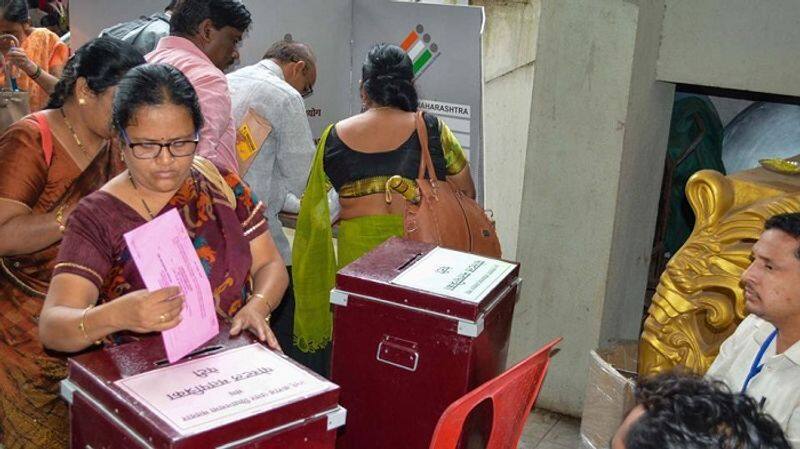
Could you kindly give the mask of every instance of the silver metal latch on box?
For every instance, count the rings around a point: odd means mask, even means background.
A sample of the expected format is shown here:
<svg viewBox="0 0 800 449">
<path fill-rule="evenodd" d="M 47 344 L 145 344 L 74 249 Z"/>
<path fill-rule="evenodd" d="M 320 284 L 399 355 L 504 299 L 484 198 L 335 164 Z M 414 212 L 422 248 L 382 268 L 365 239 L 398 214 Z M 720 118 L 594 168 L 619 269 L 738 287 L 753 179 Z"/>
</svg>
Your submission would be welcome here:
<svg viewBox="0 0 800 449">
<path fill-rule="evenodd" d="M 346 307 L 348 303 L 348 294 L 340 290 L 332 289 L 330 293 L 330 303 L 336 305 Z"/>
<path fill-rule="evenodd" d="M 336 410 L 328 414 L 327 421 L 327 430 L 329 431 L 344 426 L 346 422 L 347 410 L 339 405 Z"/>
<path fill-rule="evenodd" d="M 458 325 L 458 329 L 457 331 L 459 335 L 476 338 L 483 332 L 485 323 L 483 316 L 477 321 L 475 322 L 459 320 Z"/>
<path fill-rule="evenodd" d="M 70 405 L 73 403 L 73 399 L 74 393 L 78 388 L 70 381 L 65 379 L 60 382 L 60 394 L 63 399 Z"/>
</svg>

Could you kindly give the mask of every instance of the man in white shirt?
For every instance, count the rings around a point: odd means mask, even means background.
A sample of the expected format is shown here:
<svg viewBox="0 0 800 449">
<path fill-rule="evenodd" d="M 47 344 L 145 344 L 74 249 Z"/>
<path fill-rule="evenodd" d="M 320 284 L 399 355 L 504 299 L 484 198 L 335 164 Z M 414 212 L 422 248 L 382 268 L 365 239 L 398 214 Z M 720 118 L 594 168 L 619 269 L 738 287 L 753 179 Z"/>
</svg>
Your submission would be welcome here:
<svg viewBox="0 0 800 449">
<path fill-rule="evenodd" d="M 272 236 L 287 266 L 290 276 L 290 284 L 280 306 L 272 313 L 271 324 L 281 345 L 286 354 L 321 374 L 327 373 L 327 360 L 324 355 L 303 353 L 295 348 L 292 344 L 294 302 L 291 281 L 292 252 L 289 242 L 283 231 L 278 215 L 281 210 L 297 208 L 297 198 L 301 197 L 305 187 L 311 163 L 316 150 L 306 113 L 304 99 L 312 94 L 316 78 L 316 59 L 310 47 L 304 43 L 285 40 L 273 44 L 260 62 L 240 69 L 228 75 L 228 82 L 231 93 L 234 118 L 237 126 L 241 126 L 249 108 L 268 121 L 272 129 L 260 149 L 244 178 L 259 198 L 267 204 L 267 218 Z"/>
<path fill-rule="evenodd" d="M 751 264 L 742 276 L 746 301 L 746 309 L 750 314 L 721 346 L 719 354 L 706 375 L 723 381 L 734 391 L 740 391 L 754 398 L 781 426 L 795 449 L 800 449 L 800 213 L 775 215 L 765 223 L 765 229 L 752 251 Z"/>
</svg>

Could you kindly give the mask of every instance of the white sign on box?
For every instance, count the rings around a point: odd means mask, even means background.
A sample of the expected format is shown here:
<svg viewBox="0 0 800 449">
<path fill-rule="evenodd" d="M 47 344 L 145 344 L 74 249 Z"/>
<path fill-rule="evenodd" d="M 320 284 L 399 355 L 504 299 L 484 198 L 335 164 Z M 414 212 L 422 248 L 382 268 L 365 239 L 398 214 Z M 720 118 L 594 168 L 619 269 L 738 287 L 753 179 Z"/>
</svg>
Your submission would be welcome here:
<svg viewBox="0 0 800 449">
<path fill-rule="evenodd" d="M 477 304 L 514 269 L 516 265 L 500 260 L 492 259 L 477 255 L 437 247 L 424 256 L 391 281 L 394 284 L 400 285 Z"/>
<path fill-rule="evenodd" d="M 249 345 L 119 380 L 114 383 L 183 435 L 191 435 L 249 417 L 336 388 L 335 384 L 319 378 L 258 343 Z"/>
</svg>

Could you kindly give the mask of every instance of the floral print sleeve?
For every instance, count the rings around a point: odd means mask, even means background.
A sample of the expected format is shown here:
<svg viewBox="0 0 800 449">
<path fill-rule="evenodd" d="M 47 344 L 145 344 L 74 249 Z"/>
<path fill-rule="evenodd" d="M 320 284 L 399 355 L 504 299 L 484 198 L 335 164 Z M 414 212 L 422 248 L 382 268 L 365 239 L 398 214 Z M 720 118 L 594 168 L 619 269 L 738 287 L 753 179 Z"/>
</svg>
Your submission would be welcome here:
<svg viewBox="0 0 800 449">
<path fill-rule="evenodd" d="M 263 234 L 269 231 L 267 220 L 264 214 L 266 211 L 266 205 L 261 201 L 257 197 L 246 183 L 236 174 L 229 172 L 223 172 L 223 176 L 233 191 L 236 199 L 236 214 L 242 225 L 244 236 L 250 241 Z"/>
</svg>

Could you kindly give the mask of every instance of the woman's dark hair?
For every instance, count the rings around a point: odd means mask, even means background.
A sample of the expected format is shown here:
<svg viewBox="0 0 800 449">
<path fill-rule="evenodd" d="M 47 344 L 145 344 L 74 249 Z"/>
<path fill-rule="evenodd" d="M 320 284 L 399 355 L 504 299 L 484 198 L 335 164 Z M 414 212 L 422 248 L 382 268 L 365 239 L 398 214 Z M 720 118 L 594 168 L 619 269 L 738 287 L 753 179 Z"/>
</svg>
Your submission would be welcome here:
<svg viewBox="0 0 800 449">
<path fill-rule="evenodd" d="M 414 74 L 412 62 L 408 55 L 398 46 L 389 44 L 378 44 L 370 50 L 362 67 L 362 84 L 365 92 L 371 101 L 381 106 L 392 106 L 408 112 L 415 112 L 418 107 L 418 95 L 413 83 Z"/>
<path fill-rule="evenodd" d="M 645 413 L 632 424 L 624 440 L 626 449 L 734 449 L 791 449 L 779 424 L 759 407 L 755 400 L 743 394 L 731 392 L 724 383 L 688 374 L 670 373 L 639 381 L 636 394 L 637 403 L 644 407 Z"/>
<path fill-rule="evenodd" d="M 200 23 L 209 18 L 215 28 L 220 29 L 229 26 L 243 32 L 247 31 L 252 21 L 250 13 L 246 7 L 238 0 L 181 0 L 174 9 L 170 20 L 170 34 L 187 37 L 197 35 Z"/>
<path fill-rule="evenodd" d="M 89 88 L 95 93 L 99 94 L 116 85 L 125 74 L 132 68 L 145 62 L 144 58 L 132 45 L 115 38 L 104 37 L 94 39 L 81 46 L 68 61 L 63 70 L 62 76 L 56 85 L 46 109 L 56 109 L 61 107 L 74 95 L 77 78 L 85 78 Z"/>
<path fill-rule="evenodd" d="M 25 0 L 0 0 L 0 9 L 2 12 L 2 19 L 14 23 L 25 23 L 30 21 L 28 2 Z"/>
<path fill-rule="evenodd" d="M 120 132 L 129 126 L 137 111 L 142 107 L 169 104 L 185 107 L 190 113 L 196 130 L 199 131 L 203 125 L 203 117 L 196 92 L 188 79 L 178 69 L 166 64 L 145 64 L 134 68 L 127 73 L 119 83 L 113 106 L 113 122 Z"/>
</svg>

